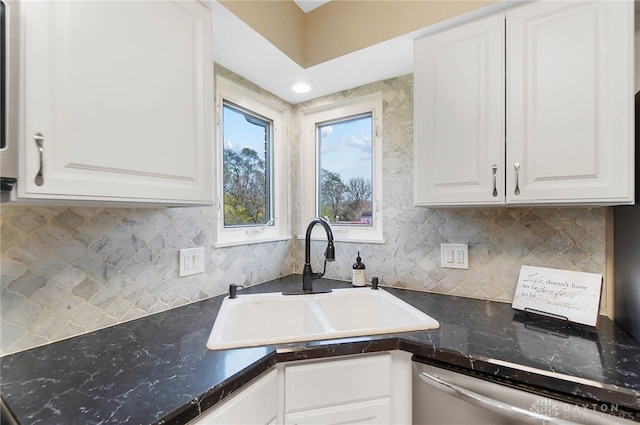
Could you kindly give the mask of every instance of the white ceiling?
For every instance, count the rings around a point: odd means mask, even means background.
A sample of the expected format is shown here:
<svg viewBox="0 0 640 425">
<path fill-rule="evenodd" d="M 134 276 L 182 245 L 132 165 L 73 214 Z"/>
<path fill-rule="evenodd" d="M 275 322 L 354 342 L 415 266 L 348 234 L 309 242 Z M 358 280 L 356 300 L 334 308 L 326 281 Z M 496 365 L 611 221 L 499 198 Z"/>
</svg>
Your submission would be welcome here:
<svg viewBox="0 0 640 425">
<path fill-rule="evenodd" d="M 290 103 L 295 104 L 369 83 L 411 73 L 413 69 L 413 39 L 465 21 L 515 5 L 515 0 L 506 0 L 478 11 L 401 36 L 306 69 L 301 67 L 241 20 L 215 0 L 203 0 L 213 11 L 213 54 L 215 62 Z M 298 94 L 288 90 L 287 85 L 295 81 L 305 81 L 311 84 L 313 90 L 304 94 Z"/>
<path fill-rule="evenodd" d="M 327 3 L 332 0 L 294 0 L 294 1 L 298 6 L 301 9 L 306 13 L 307 13 Z"/>
</svg>

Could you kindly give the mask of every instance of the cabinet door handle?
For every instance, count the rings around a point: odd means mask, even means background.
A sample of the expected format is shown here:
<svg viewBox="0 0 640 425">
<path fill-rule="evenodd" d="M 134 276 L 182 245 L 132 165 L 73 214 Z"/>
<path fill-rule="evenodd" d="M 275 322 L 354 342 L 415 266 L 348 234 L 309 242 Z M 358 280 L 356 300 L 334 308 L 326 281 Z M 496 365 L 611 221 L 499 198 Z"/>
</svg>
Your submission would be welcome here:
<svg viewBox="0 0 640 425">
<path fill-rule="evenodd" d="M 573 423 L 557 418 L 527 410 L 477 393 L 468 389 L 444 380 L 435 375 L 425 372 L 421 372 L 419 376 L 423 382 L 446 393 L 475 405 L 503 415 L 503 416 L 518 420 L 538 421 L 543 424 L 569 425 Z"/>
<path fill-rule="evenodd" d="M 493 191 L 492 193 L 493 197 L 497 197 L 498 196 L 497 185 L 497 172 L 498 166 L 494 164 L 492 167 L 493 173 Z"/>
<path fill-rule="evenodd" d="M 520 164 L 519 162 L 515 162 L 514 165 L 516 176 L 516 181 L 514 193 L 516 196 L 520 194 L 519 183 L 519 174 Z"/>
<path fill-rule="evenodd" d="M 44 137 L 41 132 L 36 132 L 33 137 L 38 149 L 39 153 L 40 166 L 35 178 L 35 183 L 37 186 L 41 186 L 44 184 L 43 169 L 43 160 L 44 162 L 43 155 L 44 149 L 43 147 Z"/>
</svg>

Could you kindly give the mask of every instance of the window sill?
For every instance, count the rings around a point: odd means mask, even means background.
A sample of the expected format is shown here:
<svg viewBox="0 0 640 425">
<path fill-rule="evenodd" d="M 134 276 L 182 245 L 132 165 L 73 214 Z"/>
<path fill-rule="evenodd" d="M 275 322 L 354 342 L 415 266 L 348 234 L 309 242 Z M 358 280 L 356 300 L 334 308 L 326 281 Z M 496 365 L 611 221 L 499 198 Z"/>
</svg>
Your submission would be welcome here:
<svg viewBox="0 0 640 425">
<path fill-rule="evenodd" d="M 250 239 L 237 240 L 221 241 L 213 243 L 213 248 L 220 248 L 236 246 L 255 244 L 271 242 L 286 241 L 292 239 L 290 235 L 288 236 L 271 236 L 257 237 Z"/>
<path fill-rule="evenodd" d="M 343 243 L 355 243 L 378 244 L 385 244 L 386 240 L 379 238 L 370 238 L 364 237 L 346 238 L 342 237 L 334 231 L 334 242 Z M 316 241 L 327 241 L 326 236 L 316 236 L 312 235 L 311 240 Z M 296 235 L 298 240 L 305 240 L 304 234 L 302 235 Z"/>
</svg>

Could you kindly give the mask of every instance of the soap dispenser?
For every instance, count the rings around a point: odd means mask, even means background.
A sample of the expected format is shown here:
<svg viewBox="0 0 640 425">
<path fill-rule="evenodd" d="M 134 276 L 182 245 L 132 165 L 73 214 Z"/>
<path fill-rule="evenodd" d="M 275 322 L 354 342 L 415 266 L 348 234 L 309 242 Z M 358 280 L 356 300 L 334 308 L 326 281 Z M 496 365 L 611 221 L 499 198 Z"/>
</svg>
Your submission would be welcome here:
<svg viewBox="0 0 640 425">
<path fill-rule="evenodd" d="M 359 251 L 356 258 L 356 263 L 353 264 L 352 277 L 352 285 L 355 287 L 366 287 L 366 274 L 364 262 L 362 263 Z"/>
</svg>

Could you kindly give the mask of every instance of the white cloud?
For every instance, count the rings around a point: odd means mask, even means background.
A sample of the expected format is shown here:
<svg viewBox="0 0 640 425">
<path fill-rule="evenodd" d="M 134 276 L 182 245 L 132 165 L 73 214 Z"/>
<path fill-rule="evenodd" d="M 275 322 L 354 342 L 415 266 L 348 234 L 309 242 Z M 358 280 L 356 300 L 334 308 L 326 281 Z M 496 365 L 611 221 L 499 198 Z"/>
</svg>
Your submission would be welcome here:
<svg viewBox="0 0 640 425">
<path fill-rule="evenodd" d="M 352 148 L 358 149 L 359 150 L 366 154 L 371 152 L 371 138 L 368 136 L 362 137 L 352 136 L 346 141 L 346 145 Z"/>
<path fill-rule="evenodd" d="M 331 126 L 325 126 L 321 127 L 321 136 L 325 137 L 328 136 L 333 133 L 333 127 Z"/>
</svg>

